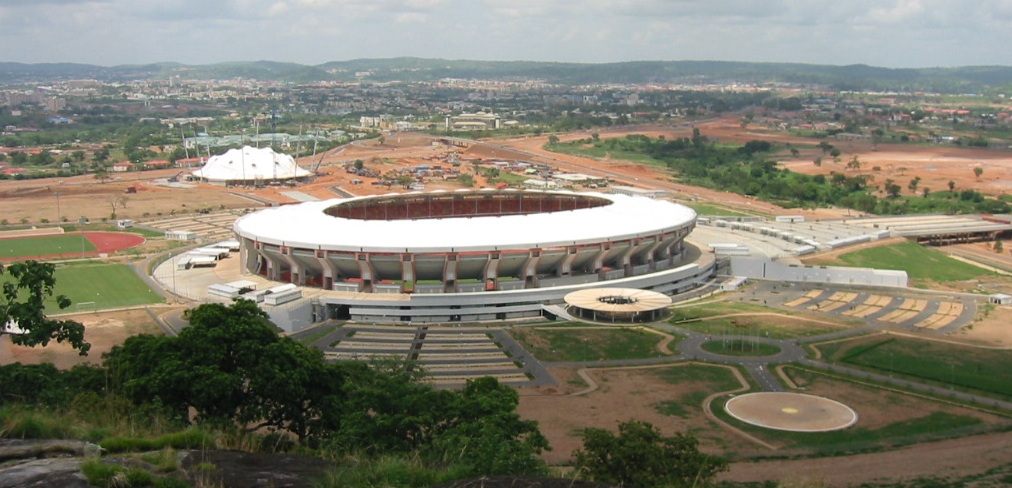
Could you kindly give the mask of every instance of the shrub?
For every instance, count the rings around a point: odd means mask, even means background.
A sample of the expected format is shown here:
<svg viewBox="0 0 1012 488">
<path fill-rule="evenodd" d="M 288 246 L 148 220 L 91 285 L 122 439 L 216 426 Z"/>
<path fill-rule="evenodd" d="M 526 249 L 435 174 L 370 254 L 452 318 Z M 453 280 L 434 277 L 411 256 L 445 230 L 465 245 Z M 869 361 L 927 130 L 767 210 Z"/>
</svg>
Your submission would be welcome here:
<svg viewBox="0 0 1012 488">
<path fill-rule="evenodd" d="M 214 437 L 208 433 L 198 428 L 190 428 L 182 431 L 149 438 L 131 437 L 111 437 L 103 439 L 100 443 L 101 447 L 111 452 L 149 451 L 163 449 L 169 447 L 177 449 L 195 449 L 214 445 Z"/>
</svg>

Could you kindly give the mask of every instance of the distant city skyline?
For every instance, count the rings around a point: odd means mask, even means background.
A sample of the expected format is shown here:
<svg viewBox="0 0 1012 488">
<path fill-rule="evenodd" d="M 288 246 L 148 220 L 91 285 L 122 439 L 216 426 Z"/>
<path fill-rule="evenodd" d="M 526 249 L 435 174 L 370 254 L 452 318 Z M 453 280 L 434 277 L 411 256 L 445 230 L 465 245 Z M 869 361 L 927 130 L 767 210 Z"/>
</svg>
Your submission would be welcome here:
<svg viewBox="0 0 1012 488">
<path fill-rule="evenodd" d="M 888 67 L 920 67 L 1012 64 L 1012 1 L 878 0 L 827 1 L 673 0 L 225 0 L 1 0 L 0 5 L 0 60 L 27 62 L 71 62 L 110 65 L 172 61 L 190 64 L 261 60 L 314 64 L 358 58 L 416 57 L 483 60 L 517 60 L 597 63 L 639 60 L 706 60 L 832 64 L 864 64 Z"/>
</svg>

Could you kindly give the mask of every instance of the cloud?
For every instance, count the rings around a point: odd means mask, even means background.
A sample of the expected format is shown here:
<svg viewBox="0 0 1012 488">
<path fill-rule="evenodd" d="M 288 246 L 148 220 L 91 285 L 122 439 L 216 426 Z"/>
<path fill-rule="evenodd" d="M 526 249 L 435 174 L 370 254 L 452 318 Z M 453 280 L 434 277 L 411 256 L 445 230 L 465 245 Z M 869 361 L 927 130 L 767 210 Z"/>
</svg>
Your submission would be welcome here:
<svg viewBox="0 0 1012 488">
<path fill-rule="evenodd" d="M 1012 0 L 976 0 L 970 3 L 947 0 L 706 0 L 388 0 L 0 0 L 0 44 L 6 48 L 0 58 L 21 61 L 76 61 L 102 64 L 139 63 L 167 60 L 195 63 L 264 58 L 309 63 L 360 57 L 416 56 L 454 58 L 551 60 L 596 62 L 638 59 L 716 59 L 811 62 L 835 64 L 861 63 L 894 66 L 1012 64 Z"/>
</svg>

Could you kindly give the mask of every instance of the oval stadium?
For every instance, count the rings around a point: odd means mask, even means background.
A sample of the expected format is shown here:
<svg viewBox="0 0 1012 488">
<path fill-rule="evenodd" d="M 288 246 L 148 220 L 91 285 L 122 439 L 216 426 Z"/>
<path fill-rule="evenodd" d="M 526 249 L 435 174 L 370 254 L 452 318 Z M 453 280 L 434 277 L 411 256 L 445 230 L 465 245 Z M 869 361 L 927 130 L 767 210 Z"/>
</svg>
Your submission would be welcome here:
<svg viewBox="0 0 1012 488">
<path fill-rule="evenodd" d="M 268 209 L 240 218 L 233 226 L 241 245 L 242 270 L 272 280 L 333 291 L 320 295 L 319 318 L 347 318 L 377 322 L 404 321 L 444 322 L 488 320 L 544 315 L 568 293 L 584 288 L 613 287 L 649 289 L 671 294 L 695 288 L 713 276 L 713 261 L 683 241 L 695 226 L 696 213 L 688 207 L 661 200 L 615 194 L 501 190 L 462 190 L 454 192 L 410 193 L 311 202 Z"/>
</svg>

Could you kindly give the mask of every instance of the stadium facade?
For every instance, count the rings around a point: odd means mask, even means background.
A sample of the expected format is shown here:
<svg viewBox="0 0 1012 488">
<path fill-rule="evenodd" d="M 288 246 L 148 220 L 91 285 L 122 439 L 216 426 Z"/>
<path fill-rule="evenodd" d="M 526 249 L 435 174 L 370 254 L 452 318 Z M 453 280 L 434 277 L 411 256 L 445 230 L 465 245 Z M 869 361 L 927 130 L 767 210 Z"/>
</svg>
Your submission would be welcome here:
<svg viewBox="0 0 1012 488">
<path fill-rule="evenodd" d="M 499 190 L 462 190 L 454 192 L 410 193 L 312 202 L 264 210 L 238 219 L 233 227 L 240 241 L 243 270 L 273 280 L 329 290 L 319 296 L 320 316 L 377 322 L 472 321 L 542 315 L 567 294 L 578 289 L 609 287 L 649 289 L 670 294 L 696 288 L 713 276 L 713 259 L 683 242 L 697 221 L 695 212 L 685 206 L 654 199 L 613 194 Z"/>
</svg>

